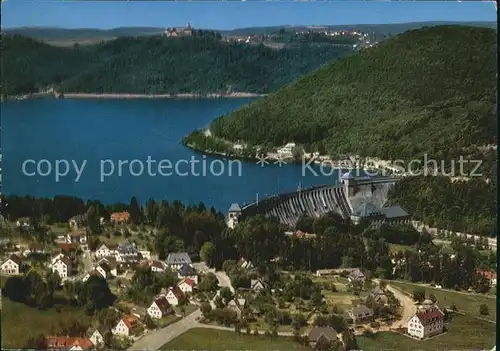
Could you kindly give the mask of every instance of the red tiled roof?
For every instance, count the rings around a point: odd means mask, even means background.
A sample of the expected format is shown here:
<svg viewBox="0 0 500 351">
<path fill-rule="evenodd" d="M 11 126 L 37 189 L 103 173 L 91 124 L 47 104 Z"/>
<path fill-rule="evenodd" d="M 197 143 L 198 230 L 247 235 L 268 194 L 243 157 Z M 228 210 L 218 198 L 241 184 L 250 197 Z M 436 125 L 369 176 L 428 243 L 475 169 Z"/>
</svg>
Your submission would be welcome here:
<svg viewBox="0 0 500 351">
<path fill-rule="evenodd" d="M 59 246 L 61 250 L 62 251 L 69 252 L 73 250 L 76 250 L 78 246 L 76 244 L 60 243 L 59 242 Z"/>
<path fill-rule="evenodd" d="M 195 285 L 195 281 L 189 278 L 186 278 L 182 280 L 178 285 L 178 286 L 182 284 L 183 283 L 185 283 L 192 287 L 196 286 Z"/>
<path fill-rule="evenodd" d="M 178 298 L 176 299 L 180 299 L 184 297 L 184 294 L 181 289 L 177 286 L 175 287 L 171 288 L 168 290 L 173 292 L 172 293 Z"/>
<path fill-rule="evenodd" d="M 159 308 L 162 312 L 163 313 L 167 313 L 169 310 L 171 306 L 165 296 L 159 296 L 161 297 L 156 297 L 154 301 Z"/>
<path fill-rule="evenodd" d="M 128 315 L 124 317 L 123 316 L 122 320 L 126 326 L 130 329 L 134 327 L 137 322 L 137 318 L 135 316 L 131 315 Z"/>
<path fill-rule="evenodd" d="M 431 319 L 443 317 L 444 315 L 442 311 L 438 308 L 434 307 L 434 308 L 428 311 L 416 313 L 417 318 L 419 319 L 422 324 L 424 324 L 428 323 Z"/>
<path fill-rule="evenodd" d="M 164 269 L 164 266 L 162 262 L 154 260 L 150 260 L 149 263 L 150 267 L 155 267 L 160 269 Z"/>
<path fill-rule="evenodd" d="M 114 212 L 116 213 L 112 213 L 110 217 L 111 221 L 116 221 L 120 222 L 127 221 L 130 219 L 130 214 L 127 212 Z"/>
<path fill-rule="evenodd" d="M 74 346 L 80 346 L 82 349 L 87 350 L 92 349 L 94 346 L 92 342 L 89 338 L 73 337 L 66 337 L 55 336 L 46 338 L 48 348 L 51 349 L 69 350 Z"/>
</svg>

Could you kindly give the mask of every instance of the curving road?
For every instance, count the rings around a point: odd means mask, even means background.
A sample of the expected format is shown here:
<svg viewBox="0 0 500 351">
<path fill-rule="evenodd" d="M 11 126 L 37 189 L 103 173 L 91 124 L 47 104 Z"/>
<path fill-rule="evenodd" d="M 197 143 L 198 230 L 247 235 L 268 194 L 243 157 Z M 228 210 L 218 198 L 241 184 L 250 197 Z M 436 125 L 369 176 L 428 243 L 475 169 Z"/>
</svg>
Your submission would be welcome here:
<svg viewBox="0 0 500 351">
<path fill-rule="evenodd" d="M 397 328 L 401 326 L 405 328 L 407 327 L 409 321 L 413 316 L 416 313 L 417 309 L 414 302 L 412 298 L 399 290 L 387 284 L 387 289 L 393 293 L 396 298 L 400 301 L 402 308 L 402 316 L 400 320 L 392 322 L 391 328 Z"/>
</svg>

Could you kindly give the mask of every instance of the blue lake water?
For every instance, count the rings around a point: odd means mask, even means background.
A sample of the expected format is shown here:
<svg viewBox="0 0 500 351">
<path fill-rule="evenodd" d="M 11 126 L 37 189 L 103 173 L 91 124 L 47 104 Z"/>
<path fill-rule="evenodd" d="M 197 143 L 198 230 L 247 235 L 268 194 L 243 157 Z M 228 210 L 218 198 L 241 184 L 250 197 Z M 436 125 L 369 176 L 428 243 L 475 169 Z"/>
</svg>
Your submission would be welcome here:
<svg viewBox="0 0 500 351">
<path fill-rule="evenodd" d="M 105 203 L 128 202 L 134 194 L 141 203 L 149 198 L 172 201 L 179 200 L 188 204 L 196 204 L 201 201 L 223 212 L 234 202 L 242 204 L 268 195 L 296 190 L 299 185 L 303 187 L 336 182 L 338 178 L 336 171 L 330 176 L 317 176 L 300 165 L 286 165 L 282 167 L 273 164 L 259 165 L 244 161 L 240 167 L 237 163 L 198 154 L 180 144 L 180 139 L 194 129 L 206 127 L 215 118 L 248 103 L 250 99 L 185 100 L 72 100 L 38 99 L 2 103 L 2 191 L 6 194 L 41 196 L 72 195 L 87 199 L 97 199 Z M 55 173 L 56 160 L 67 160 L 69 167 L 68 174 L 56 180 Z M 51 164 L 52 172 L 45 176 L 38 174 L 36 163 L 43 159 L 40 170 L 44 174 L 49 170 L 47 163 Z M 64 162 L 59 162 L 60 173 L 64 173 L 66 169 Z M 73 160 L 81 173 L 78 182 Z M 158 163 L 163 160 L 162 167 L 163 174 L 158 172 Z M 119 160 L 129 161 L 123 164 L 119 174 Z M 131 175 L 140 173 L 141 164 L 145 167 L 141 175 Z M 130 170 L 130 163 L 133 159 L 140 160 L 134 162 Z M 148 171 L 148 156 L 150 167 Z"/>
</svg>

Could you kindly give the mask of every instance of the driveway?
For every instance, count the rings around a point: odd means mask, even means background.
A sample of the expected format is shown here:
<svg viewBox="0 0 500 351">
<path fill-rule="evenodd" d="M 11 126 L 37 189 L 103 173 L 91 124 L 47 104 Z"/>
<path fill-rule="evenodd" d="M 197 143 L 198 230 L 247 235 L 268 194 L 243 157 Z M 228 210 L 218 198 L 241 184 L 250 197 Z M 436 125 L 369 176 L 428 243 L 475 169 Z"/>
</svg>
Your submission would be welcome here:
<svg viewBox="0 0 500 351">
<path fill-rule="evenodd" d="M 196 311 L 175 323 L 172 324 L 166 327 L 149 333 L 134 343 L 127 351 L 153 351 L 158 350 L 165 344 L 197 325 L 196 319 L 202 315 L 200 310 L 196 310 Z"/>
<path fill-rule="evenodd" d="M 223 287 L 228 287 L 234 295 L 235 290 L 231 284 L 230 278 L 228 276 L 224 271 L 217 271 L 219 272 L 215 272 L 215 274 L 219 282 L 219 286 L 222 288 Z"/>
<path fill-rule="evenodd" d="M 399 290 L 387 284 L 387 289 L 393 293 L 395 297 L 399 300 L 402 306 L 402 317 L 400 320 L 392 322 L 391 328 L 397 328 L 401 325 L 402 327 L 406 328 L 409 321 L 413 316 L 416 313 L 417 309 L 414 302 L 412 298 Z"/>
</svg>

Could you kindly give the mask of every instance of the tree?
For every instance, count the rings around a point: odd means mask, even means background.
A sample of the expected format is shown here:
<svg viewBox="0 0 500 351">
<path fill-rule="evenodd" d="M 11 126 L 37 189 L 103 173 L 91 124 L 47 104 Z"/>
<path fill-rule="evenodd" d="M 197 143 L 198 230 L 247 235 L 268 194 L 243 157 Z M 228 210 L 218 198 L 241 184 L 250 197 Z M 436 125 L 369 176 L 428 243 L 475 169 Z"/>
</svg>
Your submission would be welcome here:
<svg viewBox="0 0 500 351">
<path fill-rule="evenodd" d="M 234 295 L 228 287 L 223 287 L 220 291 L 220 296 L 223 298 L 226 305 L 234 298 Z"/>
<path fill-rule="evenodd" d="M 482 315 L 488 315 L 489 313 L 489 309 L 487 305 L 485 304 L 481 304 L 479 307 L 479 313 Z"/>
<path fill-rule="evenodd" d="M 101 229 L 100 228 L 100 221 L 98 213 L 95 206 L 91 205 L 88 210 L 87 213 L 87 226 L 91 234 L 92 233 L 100 233 Z"/>
<path fill-rule="evenodd" d="M 106 280 L 103 278 L 95 276 L 91 276 L 88 280 L 83 283 L 78 292 L 78 303 L 82 306 L 84 306 L 87 312 L 92 313 L 97 310 L 105 308 L 113 304 L 113 303 L 116 298 L 111 292 L 108 285 Z"/>
<path fill-rule="evenodd" d="M 200 309 L 202 313 L 205 318 L 209 318 L 210 314 L 212 310 L 212 308 L 209 302 L 203 302 L 200 307 Z"/>
<path fill-rule="evenodd" d="M 216 248 L 214 244 L 210 242 L 206 241 L 202 246 L 200 252 L 200 256 L 203 261 L 208 265 L 206 266 L 212 267 L 213 265 L 216 253 Z"/>
<path fill-rule="evenodd" d="M 134 195 L 131 199 L 129 207 L 129 212 L 131 220 L 132 223 L 136 224 L 140 224 L 142 221 L 142 212 L 140 207 L 135 196 Z"/>
<path fill-rule="evenodd" d="M 48 347 L 47 341 L 45 335 L 41 334 L 38 334 L 37 336 L 29 338 L 23 348 L 25 349 L 46 350 Z"/>
<path fill-rule="evenodd" d="M 387 281 L 383 279 L 381 279 L 379 283 L 379 287 L 383 290 L 385 290 L 387 286 Z"/>
<path fill-rule="evenodd" d="M 198 287 L 200 291 L 207 292 L 216 291 L 218 288 L 218 280 L 216 276 L 212 273 L 207 273 L 207 274 L 203 276 Z"/>
<path fill-rule="evenodd" d="M 429 299 L 434 303 L 438 302 L 437 301 L 437 300 L 436 296 L 432 293 L 429 295 Z"/>
<path fill-rule="evenodd" d="M 413 297 L 414 301 L 420 302 L 420 303 L 424 301 L 426 297 L 425 294 L 425 289 L 420 287 L 413 289 Z"/>
<path fill-rule="evenodd" d="M 356 338 L 353 332 L 349 330 L 345 331 L 344 331 L 342 335 L 343 337 L 344 347 L 346 351 L 354 350 L 358 350 L 359 349 Z"/>
</svg>

